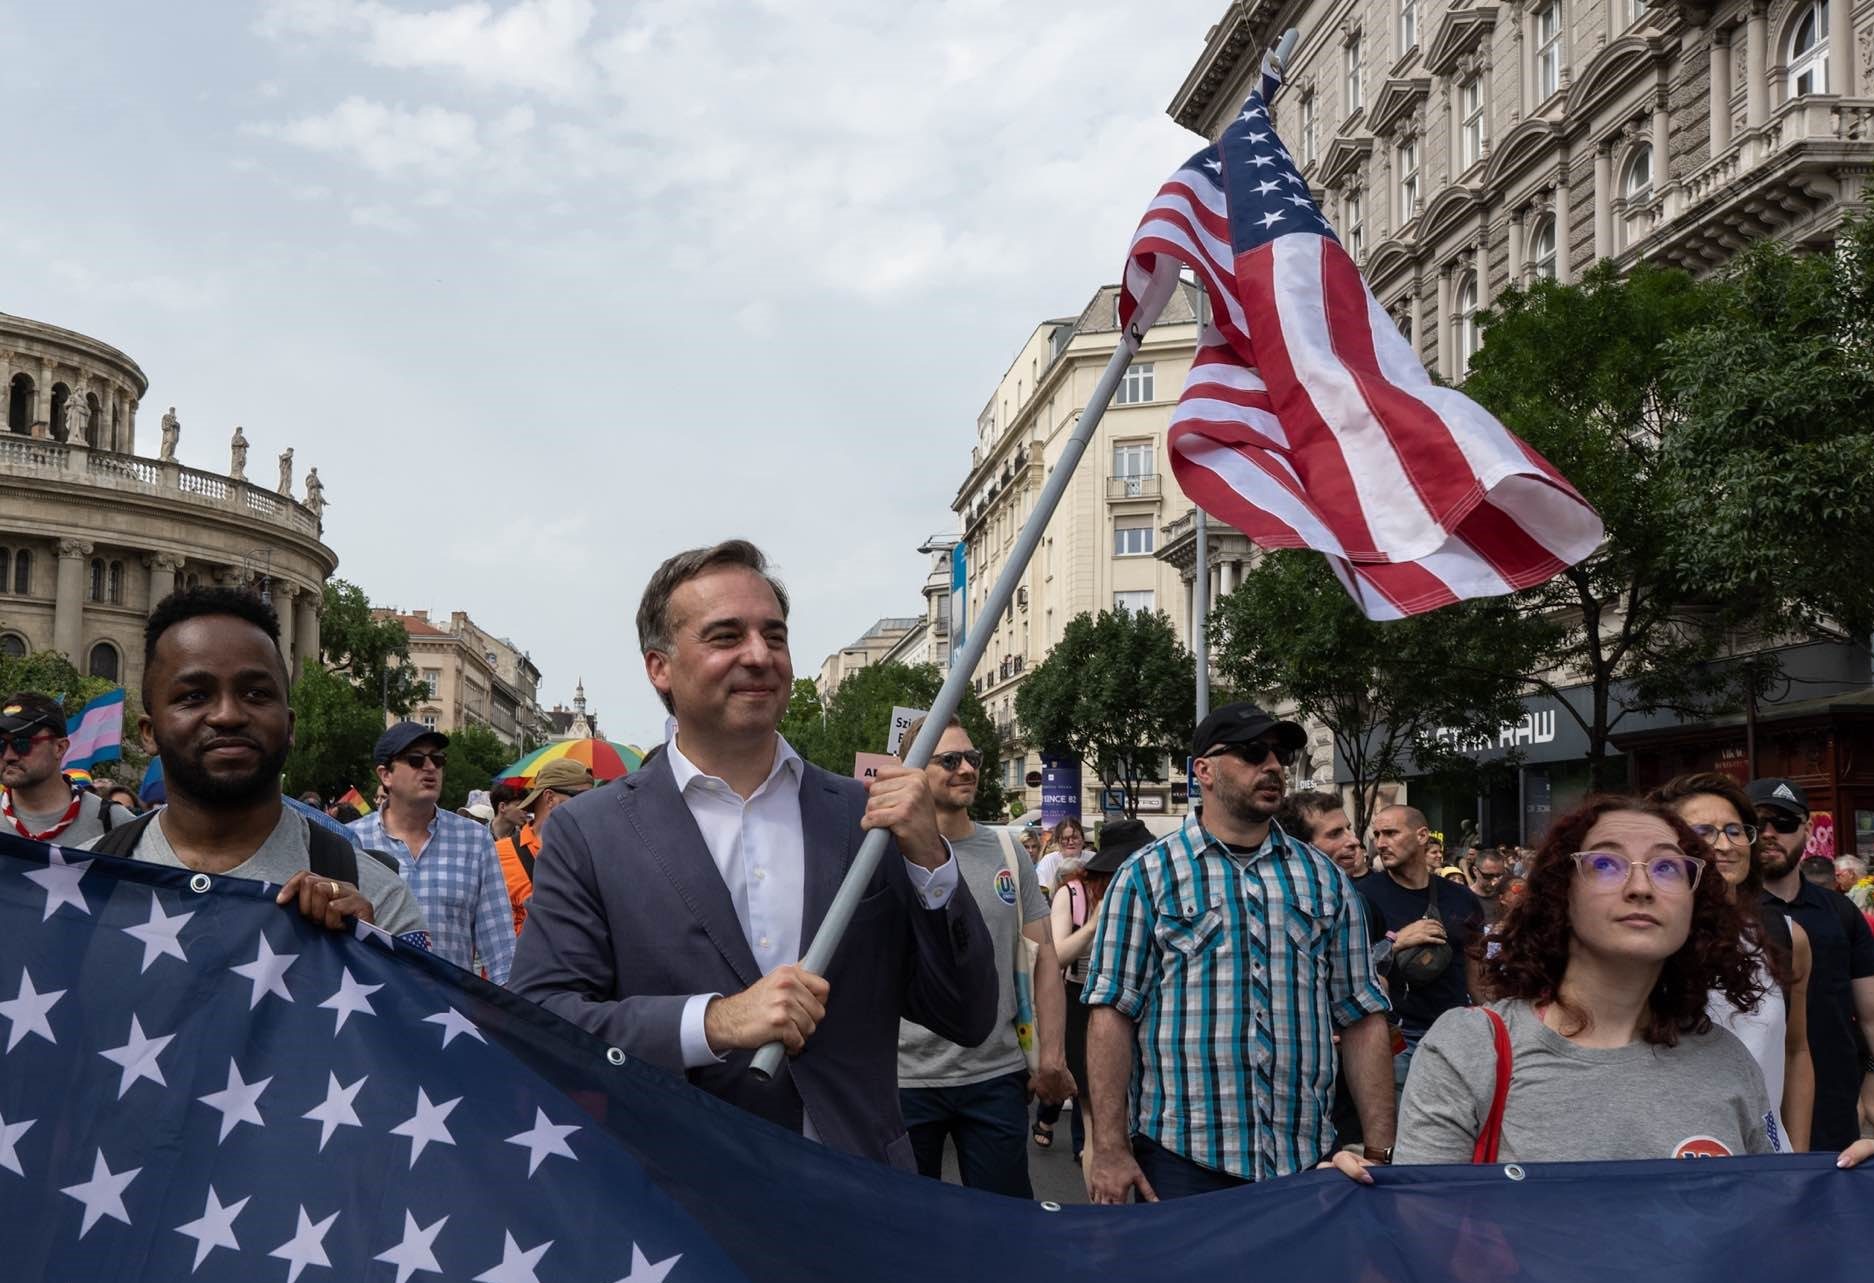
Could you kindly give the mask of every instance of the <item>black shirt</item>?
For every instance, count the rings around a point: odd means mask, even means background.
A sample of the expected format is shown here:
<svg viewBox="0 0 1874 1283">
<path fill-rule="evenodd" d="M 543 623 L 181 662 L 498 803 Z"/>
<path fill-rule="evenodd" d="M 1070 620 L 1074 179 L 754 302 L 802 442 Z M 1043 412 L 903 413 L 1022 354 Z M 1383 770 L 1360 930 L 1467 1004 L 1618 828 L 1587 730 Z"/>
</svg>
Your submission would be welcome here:
<svg viewBox="0 0 1874 1283">
<path fill-rule="evenodd" d="M 1762 899 L 1765 910 L 1777 910 L 1802 927 L 1809 937 L 1813 959 L 1807 994 L 1808 1040 L 1814 1065 L 1815 1100 L 1810 1143 L 1812 1151 L 1838 1151 L 1860 1138 L 1856 1106 L 1862 1078 L 1860 1038 L 1857 1031 L 1852 981 L 1874 976 L 1874 934 L 1858 909 L 1840 892 L 1802 880 L 1794 900 L 1784 902 L 1766 890 Z"/>
<path fill-rule="evenodd" d="M 1482 908 L 1475 894 L 1465 885 L 1439 877 L 1437 916 L 1446 926 L 1446 938 L 1454 950 L 1449 967 L 1433 982 L 1417 986 L 1409 985 L 1396 967 L 1388 975 L 1392 1004 L 1407 1035 L 1415 1037 L 1423 1034 L 1441 1013 L 1468 1003 L 1465 957 L 1482 928 Z M 1384 870 L 1377 870 L 1353 883 L 1366 899 L 1370 913 L 1382 918 L 1387 932 L 1396 933 L 1414 921 L 1427 916 L 1431 885 L 1414 891 L 1402 885 Z"/>
</svg>

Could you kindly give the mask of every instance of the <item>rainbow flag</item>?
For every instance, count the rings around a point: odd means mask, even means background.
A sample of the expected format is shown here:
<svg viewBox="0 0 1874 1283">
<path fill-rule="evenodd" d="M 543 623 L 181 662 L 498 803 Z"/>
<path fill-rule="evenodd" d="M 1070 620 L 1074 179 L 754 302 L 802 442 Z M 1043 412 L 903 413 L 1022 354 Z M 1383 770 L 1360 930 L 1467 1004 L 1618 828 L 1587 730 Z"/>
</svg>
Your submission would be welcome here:
<svg viewBox="0 0 1874 1283">
<path fill-rule="evenodd" d="M 361 815 L 372 813 L 373 807 L 354 786 L 338 799 L 338 804 L 345 805 L 350 805 L 356 808 Z"/>
</svg>

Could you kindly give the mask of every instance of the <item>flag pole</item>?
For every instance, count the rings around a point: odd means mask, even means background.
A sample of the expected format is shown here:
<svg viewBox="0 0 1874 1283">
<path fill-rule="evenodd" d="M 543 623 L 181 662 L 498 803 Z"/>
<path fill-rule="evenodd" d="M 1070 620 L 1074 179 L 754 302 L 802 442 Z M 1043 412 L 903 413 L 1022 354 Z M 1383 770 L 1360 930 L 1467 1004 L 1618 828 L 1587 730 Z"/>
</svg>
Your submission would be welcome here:
<svg viewBox="0 0 1874 1283">
<path fill-rule="evenodd" d="M 1121 334 L 1117 348 L 1095 387 L 981 611 L 979 618 L 992 621 L 1006 611 L 1055 511 L 1109 403 L 1144 338 L 1136 319 Z M 855 908 L 862 897 L 884 852 L 888 831 L 876 828 L 867 834 L 800 965 L 810 972 L 823 975 L 835 954 Z M 981 626 L 969 632 L 906 757 L 906 765 L 921 769 L 928 761 L 961 700 L 973 672 L 987 650 L 992 630 Z M 750 1068 L 763 1078 L 772 1078 L 779 1069 L 786 1050 L 778 1040 L 759 1049 Z"/>
<path fill-rule="evenodd" d="M 1208 515 L 1201 505 L 1195 507 L 1194 530 L 1196 559 L 1194 568 L 1192 633 L 1195 664 L 1195 723 L 1202 723 L 1210 712 L 1210 680 L 1207 624 L 1211 606 L 1209 594 Z M 1205 330 L 1209 322 L 1207 291 L 1200 277 L 1196 282 L 1198 344 L 1202 343 Z"/>
</svg>

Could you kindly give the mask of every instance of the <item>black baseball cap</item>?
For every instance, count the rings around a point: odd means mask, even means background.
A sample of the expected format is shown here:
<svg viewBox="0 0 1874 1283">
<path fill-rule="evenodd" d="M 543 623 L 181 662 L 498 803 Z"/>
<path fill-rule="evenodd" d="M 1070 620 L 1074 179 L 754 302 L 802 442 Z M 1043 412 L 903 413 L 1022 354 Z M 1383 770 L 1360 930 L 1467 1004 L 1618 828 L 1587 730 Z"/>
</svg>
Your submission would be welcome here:
<svg viewBox="0 0 1874 1283">
<path fill-rule="evenodd" d="M 36 692 L 19 692 L 0 700 L 0 733 L 15 734 L 43 728 L 49 729 L 62 736 L 67 728 L 67 721 L 61 704 L 49 696 Z"/>
<path fill-rule="evenodd" d="M 1216 747 L 1251 742 L 1273 732 L 1279 745 L 1297 750 L 1305 746 L 1307 739 L 1305 730 L 1296 722 L 1279 720 L 1251 702 L 1236 702 L 1213 710 L 1197 727 L 1192 740 L 1192 757 L 1202 756 Z"/>
<path fill-rule="evenodd" d="M 1746 790 L 1753 806 L 1775 809 L 1800 818 L 1807 818 L 1810 812 L 1805 790 L 1799 785 L 1787 779 L 1774 777 L 1752 781 Z"/>
<path fill-rule="evenodd" d="M 439 747 L 446 747 L 449 742 L 448 736 L 435 729 L 412 721 L 401 721 L 384 732 L 376 742 L 373 752 L 374 762 L 382 767 L 420 740 L 428 739 L 436 741 Z"/>
</svg>

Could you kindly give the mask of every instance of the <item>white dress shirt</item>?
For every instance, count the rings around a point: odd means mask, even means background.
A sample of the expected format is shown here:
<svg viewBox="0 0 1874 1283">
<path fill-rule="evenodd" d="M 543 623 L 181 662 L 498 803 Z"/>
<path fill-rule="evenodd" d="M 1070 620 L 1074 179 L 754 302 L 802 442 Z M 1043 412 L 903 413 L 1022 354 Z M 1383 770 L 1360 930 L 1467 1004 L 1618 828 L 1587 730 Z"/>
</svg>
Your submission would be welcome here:
<svg viewBox="0 0 1874 1283">
<path fill-rule="evenodd" d="M 674 736 L 665 745 L 676 785 L 729 892 L 739 922 L 762 975 L 800 960 L 803 950 L 801 931 L 804 897 L 804 846 L 800 801 L 804 764 L 795 750 L 777 732 L 773 768 L 761 785 L 745 801 L 723 779 L 705 774 L 681 752 Z M 708 993 L 691 996 L 683 1011 L 679 1038 L 686 1069 L 722 1061 L 708 1046 L 703 1019 L 708 1002 L 720 994 Z M 905 861 L 908 873 L 926 909 L 942 908 L 957 886 L 958 870 L 953 856 L 935 871 Z M 813 1138 L 811 1120 L 804 1131 Z"/>
</svg>

